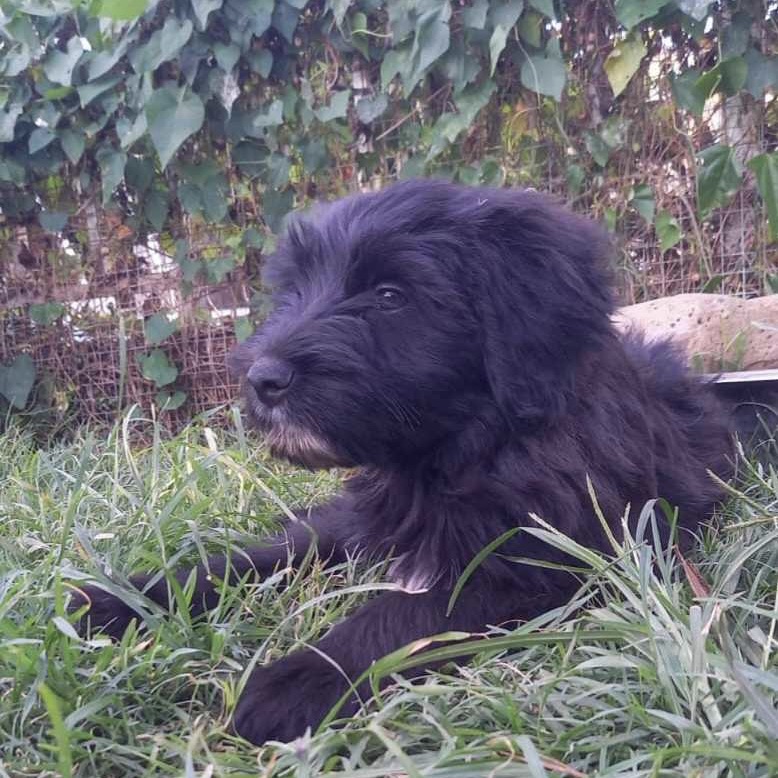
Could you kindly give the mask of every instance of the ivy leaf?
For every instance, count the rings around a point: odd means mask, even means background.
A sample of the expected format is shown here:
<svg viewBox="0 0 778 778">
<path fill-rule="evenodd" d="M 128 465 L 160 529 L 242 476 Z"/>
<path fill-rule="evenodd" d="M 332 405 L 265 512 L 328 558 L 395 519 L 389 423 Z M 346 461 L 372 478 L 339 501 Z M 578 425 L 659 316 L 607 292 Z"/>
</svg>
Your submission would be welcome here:
<svg viewBox="0 0 778 778">
<path fill-rule="evenodd" d="M 214 259 L 203 262 L 206 279 L 209 283 L 218 284 L 222 282 L 229 272 L 235 269 L 236 265 L 236 260 L 232 257 L 221 257 Z"/>
<path fill-rule="evenodd" d="M 291 169 L 291 160 L 285 155 L 273 152 L 267 159 L 266 164 L 269 173 L 268 182 L 273 189 L 281 189 L 288 183 Z"/>
<path fill-rule="evenodd" d="M 263 78 L 267 78 L 272 70 L 273 60 L 272 52 L 266 49 L 262 49 L 257 51 L 252 51 L 245 56 L 250 68 Z"/>
<path fill-rule="evenodd" d="M 674 0 L 681 11 L 689 16 L 693 19 L 698 22 L 702 21 L 707 15 L 708 8 L 714 0 Z"/>
<path fill-rule="evenodd" d="M 465 47 L 463 40 L 458 38 L 453 40 L 447 52 L 436 62 L 436 70 L 452 82 L 455 96 L 459 94 L 469 84 L 473 82 L 480 72 L 481 66 L 478 58 L 473 56 L 471 52 Z"/>
<path fill-rule="evenodd" d="M 48 302 L 46 303 L 34 303 L 29 305 L 28 312 L 31 320 L 37 324 L 44 327 L 49 326 L 59 319 L 65 312 L 65 306 L 60 303 L 54 302 Z"/>
<path fill-rule="evenodd" d="M 399 0 L 395 2 L 386 3 L 386 12 L 388 16 L 390 30 L 393 42 L 398 44 L 406 39 L 414 29 L 414 16 L 412 12 L 412 7 L 407 0 Z"/>
<path fill-rule="evenodd" d="M 660 242 L 660 251 L 663 253 L 680 242 L 682 235 L 680 227 L 676 219 L 668 211 L 661 211 L 656 215 L 655 226 L 655 230 Z"/>
<path fill-rule="evenodd" d="M 125 182 L 131 187 L 140 195 L 145 193 L 151 186 L 154 176 L 154 164 L 151 158 L 147 157 L 132 156 L 128 159 L 125 171 Z"/>
<path fill-rule="evenodd" d="M 313 94 L 306 80 L 303 80 L 299 94 L 292 85 L 287 85 L 281 96 L 283 110 L 282 111 L 283 120 L 289 122 L 296 122 L 298 117 L 298 105 L 300 108 L 300 113 L 304 120 L 304 124 L 306 131 L 313 117 L 313 112 L 312 108 Z M 310 92 L 310 101 L 307 96 Z M 305 104 L 300 106 L 301 101 Z"/>
<path fill-rule="evenodd" d="M 156 70 L 164 62 L 174 59 L 182 48 L 190 39 L 193 29 L 193 23 L 189 20 L 180 21 L 177 17 L 169 15 L 163 26 L 152 34 L 146 43 L 137 48 L 132 49 L 129 54 L 130 63 L 137 74 Z"/>
<path fill-rule="evenodd" d="M 766 57 L 753 46 L 745 53 L 744 57 L 748 70 L 744 88 L 754 97 L 761 99 L 768 88 L 778 85 L 778 56 Z"/>
<path fill-rule="evenodd" d="M 399 179 L 404 180 L 422 177 L 426 174 L 426 160 L 424 156 L 420 154 L 408 158 L 403 164 L 399 174 Z"/>
<path fill-rule="evenodd" d="M 424 12 L 416 19 L 414 40 L 411 51 L 411 59 L 413 66 L 411 73 L 403 79 L 404 93 L 409 94 L 431 65 L 437 61 L 448 50 L 450 43 L 450 33 L 449 22 L 451 14 L 451 6 L 448 0 L 431 2 L 420 4 L 419 8 L 425 8 Z"/>
<path fill-rule="evenodd" d="M 360 121 L 365 124 L 369 124 L 382 115 L 386 110 L 388 106 L 388 98 L 386 94 L 381 93 L 372 98 L 365 97 L 360 99 L 356 105 L 356 110 Z"/>
<path fill-rule="evenodd" d="M 251 130 L 259 130 L 266 127 L 277 126 L 283 124 L 283 103 L 281 99 L 276 99 L 265 109 L 254 112 L 251 116 L 249 123 Z"/>
<path fill-rule="evenodd" d="M 4 36 L 9 43 L 14 43 L 23 47 L 32 55 L 37 55 L 40 50 L 40 36 L 31 18 L 36 13 L 31 9 L 33 4 L 25 5 L 24 10 L 20 13 L 6 15 L 2 23 Z M 4 72 L 5 77 L 19 74 Z M 10 45 L 5 51 L 13 50 Z"/>
<path fill-rule="evenodd" d="M 83 154 L 85 146 L 85 139 L 83 133 L 69 128 L 65 128 L 59 132 L 60 145 L 71 163 L 75 165 L 80 159 Z"/>
<path fill-rule="evenodd" d="M 160 390 L 155 397 L 155 403 L 161 411 L 172 411 L 181 407 L 187 399 L 187 394 L 180 390 Z"/>
<path fill-rule="evenodd" d="M 81 108 L 87 107 L 96 97 L 114 87 L 121 82 L 121 77 L 112 77 L 93 80 L 86 84 L 77 87 Z"/>
<path fill-rule="evenodd" d="M 630 204 L 643 218 L 649 224 L 653 223 L 655 211 L 655 201 L 652 188 L 646 184 L 638 184 L 632 191 L 630 199 Z"/>
<path fill-rule="evenodd" d="M 116 130 L 122 149 L 128 149 L 147 132 L 148 128 L 146 116 L 142 111 L 136 115 L 133 119 L 130 115 L 126 115 L 119 118 L 116 123 Z"/>
<path fill-rule="evenodd" d="M 157 387 L 162 387 L 174 382 L 178 374 L 178 370 L 176 366 L 171 364 L 165 352 L 160 349 L 154 349 L 149 354 L 141 355 L 137 357 L 141 372 L 144 378 L 155 383 Z"/>
<path fill-rule="evenodd" d="M 135 44 L 138 34 L 138 29 L 132 29 L 127 33 L 112 47 L 108 47 L 92 53 L 88 61 L 88 75 L 89 81 L 93 81 L 104 75 L 113 68 L 126 53 L 131 43 Z M 108 41 L 104 41 L 105 46 L 109 46 Z"/>
<path fill-rule="evenodd" d="M 241 245 L 248 248 L 262 249 L 264 244 L 264 238 L 261 232 L 256 227 L 250 227 L 244 231 L 241 241 Z"/>
<path fill-rule="evenodd" d="M 234 323 L 236 339 L 239 344 L 244 341 L 253 334 L 254 327 L 250 319 L 244 316 L 236 318 Z"/>
<path fill-rule="evenodd" d="M 354 0 L 327 0 L 326 8 L 332 12 L 335 22 L 339 29 L 341 28 L 347 12 Z"/>
<path fill-rule="evenodd" d="M 694 86 L 703 101 L 707 101 L 718 89 L 721 83 L 722 76 L 721 69 L 718 65 L 708 71 L 702 73 L 696 81 Z M 700 113 L 703 113 L 701 108 Z"/>
<path fill-rule="evenodd" d="M 481 85 L 468 87 L 461 92 L 456 98 L 457 113 L 445 113 L 440 116 L 433 127 L 433 138 L 426 157 L 413 157 L 407 161 L 403 168 L 402 175 L 409 178 L 411 170 L 415 176 L 423 170 L 425 161 L 429 161 L 442 152 L 448 144 L 453 143 L 461 132 L 468 128 L 473 122 L 477 114 L 488 102 L 496 87 L 495 83 L 491 80 L 484 80 Z"/>
<path fill-rule="evenodd" d="M 145 113 L 152 141 L 159 155 L 162 168 L 164 169 L 185 140 L 198 131 L 203 124 L 205 113 L 203 103 L 197 95 L 187 91 L 185 87 L 178 89 L 166 86 L 155 91 L 146 103 Z"/>
<path fill-rule="evenodd" d="M 195 282 L 203 269 L 203 263 L 198 260 L 191 260 L 187 258 L 175 259 L 181 270 L 181 277 L 186 284 L 191 284 Z"/>
<path fill-rule="evenodd" d="M 131 21 L 141 16 L 145 11 L 148 4 L 148 0 L 101 0 L 97 4 L 96 15 L 100 17 L 112 19 L 118 21 Z"/>
<path fill-rule="evenodd" d="M 322 106 L 314 111 L 314 115 L 322 122 L 328 122 L 346 116 L 351 92 L 349 88 L 335 93 L 331 99 L 329 105 Z"/>
<path fill-rule="evenodd" d="M 585 170 L 579 165 L 574 163 L 567 166 L 566 177 L 570 196 L 571 195 L 577 195 L 581 191 L 585 178 Z"/>
<path fill-rule="evenodd" d="M 198 26 L 201 31 L 205 30 L 210 13 L 221 8 L 223 4 L 223 0 L 192 0 L 192 6 Z"/>
<path fill-rule="evenodd" d="M 703 150 L 698 154 L 701 164 L 697 174 L 697 184 L 698 210 L 701 218 L 705 218 L 714 207 L 726 205 L 740 186 L 742 178 L 742 169 L 740 163 L 736 157 L 733 148 L 719 143 Z"/>
<path fill-rule="evenodd" d="M 282 231 L 284 217 L 292 210 L 294 203 L 294 191 L 291 188 L 282 190 L 275 190 L 269 189 L 264 192 L 262 199 L 262 214 L 265 222 L 273 233 L 278 234 Z"/>
<path fill-rule="evenodd" d="M 195 217 L 201 214 L 203 207 L 203 201 L 202 190 L 196 185 L 188 181 L 184 181 L 179 183 L 177 190 L 178 200 L 183 209 L 191 216 Z"/>
<path fill-rule="evenodd" d="M 237 16 L 239 27 L 245 29 L 248 34 L 259 38 L 266 32 L 275 21 L 272 16 L 276 4 L 274 0 L 232 0 L 228 5 L 231 12 Z M 245 41 L 248 44 L 250 38 Z"/>
<path fill-rule="evenodd" d="M 18 118 L 23 112 L 23 106 L 16 104 L 9 106 L 9 109 L 0 111 L 0 142 L 4 143 L 13 141 L 16 122 Z"/>
<path fill-rule="evenodd" d="M 643 21 L 656 16 L 660 9 L 668 4 L 668 0 L 616 0 L 615 5 L 615 13 L 617 19 L 628 31 Z"/>
<path fill-rule="evenodd" d="M 230 73 L 240 57 L 241 52 L 239 47 L 234 44 L 226 44 L 217 42 L 213 44 L 213 50 L 215 58 L 218 64 L 226 73 Z"/>
<path fill-rule="evenodd" d="M 474 0 L 472 5 L 462 10 L 462 21 L 465 26 L 474 29 L 483 30 L 485 26 L 489 7 L 489 0 Z"/>
<path fill-rule="evenodd" d="M 43 70 L 47 78 L 52 82 L 70 87 L 74 68 L 83 53 L 83 48 L 79 35 L 74 35 L 68 40 L 65 52 L 54 48 L 46 58 L 43 64 Z"/>
<path fill-rule="evenodd" d="M 698 116 L 702 116 L 705 103 L 718 86 L 720 79 L 719 73 L 714 70 L 701 74 L 699 69 L 693 68 L 678 75 L 670 74 L 671 90 L 676 103 L 681 107 Z"/>
<path fill-rule="evenodd" d="M 556 18 L 554 9 L 553 0 L 529 0 L 530 5 L 545 16 L 553 20 Z"/>
<path fill-rule="evenodd" d="M 542 44 L 542 38 L 541 33 L 544 23 L 543 17 L 539 14 L 532 11 L 528 11 L 522 15 L 518 23 L 518 32 L 521 39 L 526 43 L 534 48 L 541 48 Z"/>
<path fill-rule="evenodd" d="M 745 61 L 742 57 L 735 57 L 722 61 L 717 65 L 716 69 L 720 75 L 720 80 L 719 87 L 726 95 L 730 96 L 734 95 L 743 87 L 746 82 L 748 67 Z"/>
<path fill-rule="evenodd" d="M 120 152 L 109 146 L 103 146 L 97 151 L 96 158 L 100 169 L 102 188 L 102 199 L 103 205 L 107 204 L 110 200 L 114 192 L 124 177 L 124 172 L 127 160 L 127 154 L 122 151 Z"/>
<path fill-rule="evenodd" d="M 285 39 L 291 45 L 294 41 L 294 33 L 297 27 L 300 11 L 291 0 L 280 0 L 274 5 L 272 16 L 272 25 Z"/>
<path fill-rule="evenodd" d="M 28 139 L 28 149 L 30 154 L 34 154 L 49 145 L 56 137 L 53 131 L 47 127 L 38 127 L 32 131 Z"/>
<path fill-rule="evenodd" d="M 504 50 L 509 32 L 513 28 L 522 12 L 524 4 L 522 0 L 500 0 L 491 4 L 489 16 L 493 26 L 493 30 L 489 44 L 491 68 L 490 75 L 494 74 L 500 54 Z"/>
<path fill-rule="evenodd" d="M 158 312 L 147 319 L 144 323 L 144 331 L 146 342 L 153 346 L 158 345 L 172 335 L 178 328 L 177 322 L 169 319 L 166 313 L 162 312 Z"/>
<path fill-rule="evenodd" d="M 605 167 L 610 157 L 611 149 L 598 134 L 591 132 L 587 132 L 585 136 L 585 144 L 587 149 L 597 165 L 601 167 Z"/>
<path fill-rule="evenodd" d="M 301 141 L 300 146 L 301 156 L 305 173 L 310 175 L 324 169 L 327 165 L 329 161 L 329 155 L 326 143 L 323 139 L 311 138 Z"/>
<path fill-rule="evenodd" d="M 259 175 L 264 170 L 266 160 L 269 155 L 266 147 L 247 141 L 245 141 L 237 144 L 234 148 L 232 156 L 233 161 L 238 167 L 242 173 L 253 177 Z"/>
<path fill-rule="evenodd" d="M 178 195 L 179 202 L 191 216 L 204 215 L 209 222 L 217 222 L 222 220 L 226 215 L 228 208 L 227 198 L 228 186 L 226 178 L 223 172 L 215 162 L 208 160 L 199 164 L 187 164 L 181 165 L 179 178 Z"/>
<path fill-rule="evenodd" d="M 48 232 L 53 233 L 61 232 L 67 224 L 69 217 L 67 213 L 51 211 L 43 211 L 39 213 L 38 220 L 42 228 Z"/>
<path fill-rule="evenodd" d="M 744 55 L 748 46 L 750 38 L 750 30 L 752 23 L 752 19 L 750 15 L 743 11 L 738 11 L 733 15 L 730 23 L 725 26 L 721 31 L 721 51 L 723 59 Z"/>
<path fill-rule="evenodd" d="M 638 71 L 640 64 L 647 52 L 642 40 L 639 36 L 631 35 L 616 44 L 605 60 L 604 66 L 615 97 L 622 93 L 634 74 Z"/>
<path fill-rule="evenodd" d="M 759 192 L 767 210 L 770 240 L 778 242 L 778 152 L 764 153 L 754 157 L 748 163 L 748 167 L 755 173 Z"/>
<path fill-rule="evenodd" d="M 561 98 L 566 82 L 567 75 L 565 66 L 562 60 L 553 57 L 531 56 L 526 58 L 522 64 L 520 73 L 522 84 L 526 87 L 541 94 L 552 97 L 558 102 Z"/>
<path fill-rule="evenodd" d="M 166 221 L 169 209 L 169 199 L 166 191 L 158 189 L 154 189 L 146 195 L 143 206 L 143 213 L 145 218 L 148 222 L 157 232 L 161 232 Z"/>
<path fill-rule="evenodd" d="M 509 29 L 499 25 L 493 29 L 489 44 L 490 58 L 490 76 L 493 76 L 500 56 L 506 45 Z"/>
<path fill-rule="evenodd" d="M 389 84 L 395 76 L 399 74 L 403 79 L 404 83 L 410 76 L 410 72 L 412 64 L 412 47 L 409 42 L 401 46 L 398 46 L 390 50 L 385 54 L 381 63 L 381 81 L 382 87 L 385 91 Z"/>
<path fill-rule="evenodd" d="M 35 381 L 36 369 L 33 361 L 28 354 L 20 354 L 9 363 L 0 365 L 0 394 L 8 401 L 11 406 L 21 410 L 26 406 Z"/>
<path fill-rule="evenodd" d="M 489 4 L 489 18 L 493 26 L 502 26 L 510 29 L 515 25 L 524 8 L 524 4 L 523 0 L 491 0 Z"/>
<path fill-rule="evenodd" d="M 214 223 L 221 222 L 226 216 L 229 209 L 229 204 L 227 198 L 223 189 L 219 186 L 209 186 L 202 190 L 203 206 L 205 216 L 208 221 Z"/>
</svg>

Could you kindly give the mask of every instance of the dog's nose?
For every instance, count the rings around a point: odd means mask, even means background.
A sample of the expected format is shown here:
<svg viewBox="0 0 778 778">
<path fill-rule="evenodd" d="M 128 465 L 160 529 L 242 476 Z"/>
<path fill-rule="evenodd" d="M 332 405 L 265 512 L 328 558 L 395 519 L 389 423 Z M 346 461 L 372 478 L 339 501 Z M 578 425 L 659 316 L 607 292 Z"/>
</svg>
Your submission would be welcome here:
<svg viewBox="0 0 778 778">
<path fill-rule="evenodd" d="M 294 379 L 295 373 L 291 366 L 282 360 L 270 357 L 264 357 L 254 361 L 247 374 L 247 380 L 255 390 L 261 402 L 268 406 L 273 406 L 279 403 L 287 393 Z"/>
</svg>

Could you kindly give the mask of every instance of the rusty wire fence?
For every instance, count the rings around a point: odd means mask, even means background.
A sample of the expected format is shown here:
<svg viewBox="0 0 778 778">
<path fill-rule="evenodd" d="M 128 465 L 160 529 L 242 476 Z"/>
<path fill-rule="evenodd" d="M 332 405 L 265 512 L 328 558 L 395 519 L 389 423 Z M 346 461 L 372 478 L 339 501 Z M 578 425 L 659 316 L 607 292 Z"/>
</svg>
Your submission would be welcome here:
<svg viewBox="0 0 778 778">
<path fill-rule="evenodd" d="M 140 234 L 109 209 L 98 209 L 92 199 L 62 233 L 43 229 L 38 223 L 14 227 L 5 251 L 0 252 L 0 363 L 6 365 L 23 353 L 35 364 L 34 412 L 57 423 L 110 423 L 131 404 L 156 413 L 173 430 L 198 413 L 232 401 L 238 388 L 226 370 L 226 357 L 233 345 L 261 320 L 264 302 L 259 277 L 263 255 L 272 248 L 272 238 L 257 248 L 239 240 L 256 224 L 256 207 L 238 208 L 224 225 L 212 225 L 184 216 L 163 234 Z M 762 204 L 746 171 L 744 183 L 732 199 L 702 222 L 696 212 L 694 153 L 712 141 L 709 123 L 681 129 L 654 118 L 664 103 L 661 92 L 651 100 L 633 100 L 619 154 L 610 160 L 608 170 L 587 170 L 583 181 L 571 182 L 569 161 L 558 145 L 537 140 L 514 145 L 504 130 L 496 143 L 469 142 L 460 159 L 426 167 L 427 175 L 453 175 L 467 181 L 467 169 L 477 170 L 480 179 L 550 191 L 579 211 L 604 221 L 614 232 L 614 263 L 622 304 L 686 292 L 713 291 L 748 297 L 769 292 L 778 260 L 778 245 L 769 243 Z M 297 202 L 382 185 L 404 175 L 407 158 L 382 159 L 367 177 L 355 164 L 336 171 L 337 185 L 328 191 L 297 191 Z M 741 142 L 767 151 L 776 148 L 776 124 L 764 121 Z M 167 383 L 144 372 L 144 359 L 162 350 L 167 368 L 175 371 L 175 378 Z M 148 338 L 147 321 L 161 311 L 171 318 L 171 332 L 158 344 Z M 636 187 L 649 186 L 653 199 L 654 220 L 646 219 L 635 205 Z M 678 227 L 677 241 L 662 235 L 656 223 L 660 217 Z M 233 258 L 226 266 L 219 264 L 228 245 Z M 482 168 L 485 158 L 492 167 L 488 177 Z M 182 239 L 186 246 L 185 258 L 178 252 Z M 494 139 L 495 133 L 486 128 L 483 135 Z"/>
</svg>

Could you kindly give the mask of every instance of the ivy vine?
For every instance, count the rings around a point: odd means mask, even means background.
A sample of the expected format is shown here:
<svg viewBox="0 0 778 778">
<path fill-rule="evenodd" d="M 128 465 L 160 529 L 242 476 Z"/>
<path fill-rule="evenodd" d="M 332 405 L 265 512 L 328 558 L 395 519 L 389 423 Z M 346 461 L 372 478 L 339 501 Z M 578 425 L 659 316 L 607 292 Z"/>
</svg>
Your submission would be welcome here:
<svg viewBox="0 0 778 778">
<path fill-rule="evenodd" d="M 673 56 L 671 83 L 677 124 L 703 115 L 714 102 L 736 98 L 774 113 L 778 73 L 776 7 L 770 0 L 617 0 L 611 5 L 555 0 L 94 0 L 0 0 L 0 227 L 11 242 L 15 226 L 35 224 L 47 234 L 65 235 L 87 201 L 96 198 L 142 241 L 152 234 L 180 266 L 183 285 L 219 282 L 252 252 L 270 249 L 288 211 L 317 194 L 344 191 L 356 178 L 443 173 L 467 182 L 501 183 L 506 169 L 488 150 L 496 144 L 526 161 L 527 138 L 536 142 L 540 131 L 525 124 L 521 106 L 534 101 L 543 122 L 543 134 L 560 149 L 569 196 L 575 197 L 625 149 L 627 124 L 618 108 L 629 100 L 633 83 L 654 61 Z M 745 158 L 720 138 L 696 153 L 697 219 L 705 221 L 751 177 L 762 200 L 770 238 L 778 240 L 778 155 L 773 146 Z M 164 343 L 177 326 L 162 313 L 145 322 L 148 351 L 138 359 L 141 371 L 163 392 L 168 407 L 182 399 L 171 388 L 178 370 L 165 356 Z M 632 185 L 625 200 L 655 231 L 662 252 L 682 240 L 682 227 L 670 213 L 657 210 L 650 185 Z M 0 367 L 0 394 L 15 408 L 24 407 L 31 395 L 30 365 L 21 356 Z M 182 220 L 234 227 L 218 250 L 193 255 L 181 229 Z M 597 57 L 610 89 L 605 107 L 595 106 L 580 76 L 581 63 Z M 606 51 L 593 53 L 578 24 L 578 16 L 598 5 L 607 41 Z M 58 303 L 42 303 L 28 311 L 36 326 L 52 326 L 65 312 Z M 92 261 L 84 230 L 67 234 L 86 262 Z M 248 319 L 237 323 L 239 337 L 249 331 Z"/>
</svg>

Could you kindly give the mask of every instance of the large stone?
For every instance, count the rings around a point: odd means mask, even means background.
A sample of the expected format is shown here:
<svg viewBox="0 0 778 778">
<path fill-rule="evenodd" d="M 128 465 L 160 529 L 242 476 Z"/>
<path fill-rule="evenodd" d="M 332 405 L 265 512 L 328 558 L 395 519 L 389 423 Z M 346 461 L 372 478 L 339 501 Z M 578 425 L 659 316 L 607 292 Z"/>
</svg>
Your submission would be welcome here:
<svg viewBox="0 0 778 778">
<path fill-rule="evenodd" d="M 689 293 L 658 299 L 619 309 L 614 319 L 619 328 L 634 327 L 644 332 L 651 340 L 670 337 L 682 346 L 695 369 L 708 372 L 778 368 L 778 295 L 747 299 L 715 294 Z"/>
</svg>

